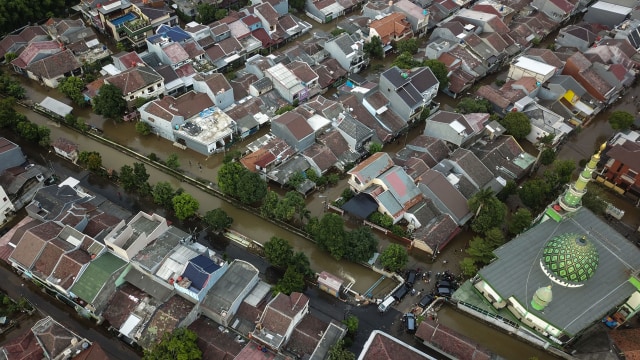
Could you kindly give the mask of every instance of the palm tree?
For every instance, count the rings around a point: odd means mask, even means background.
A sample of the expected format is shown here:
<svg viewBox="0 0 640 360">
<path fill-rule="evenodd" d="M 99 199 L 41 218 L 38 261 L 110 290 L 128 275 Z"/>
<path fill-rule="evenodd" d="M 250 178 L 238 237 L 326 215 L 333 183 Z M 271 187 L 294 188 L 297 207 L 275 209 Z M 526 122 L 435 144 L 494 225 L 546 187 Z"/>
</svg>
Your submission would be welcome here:
<svg viewBox="0 0 640 360">
<path fill-rule="evenodd" d="M 494 199 L 494 194 L 493 190 L 489 188 L 484 188 L 486 189 L 482 189 L 472 196 L 468 201 L 468 205 L 471 211 L 475 212 L 475 216 L 478 216 L 482 208 Z"/>
</svg>

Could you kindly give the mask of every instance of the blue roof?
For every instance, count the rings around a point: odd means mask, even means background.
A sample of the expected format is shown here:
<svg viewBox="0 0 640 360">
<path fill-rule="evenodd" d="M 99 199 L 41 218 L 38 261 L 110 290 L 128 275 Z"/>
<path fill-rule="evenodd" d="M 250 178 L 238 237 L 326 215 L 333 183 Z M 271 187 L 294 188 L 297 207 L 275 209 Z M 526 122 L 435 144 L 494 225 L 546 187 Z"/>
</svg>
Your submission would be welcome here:
<svg viewBox="0 0 640 360">
<path fill-rule="evenodd" d="M 203 255 L 200 255 L 190 260 L 182 276 L 188 278 L 192 282 L 191 287 L 201 290 L 205 285 L 209 277 L 208 275 L 214 272 L 221 267 L 218 265 L 209 258 Z"/>
<path fill-rule="evenodd" d="M 175 42 L 183 42 L 191 38 L 191 36 L 181 28 L 178 26 L 169 27 L 169 26 L 163 24 L 157 29 L 156 34 L 165 36 L 169 38 Z"/>
</svg>

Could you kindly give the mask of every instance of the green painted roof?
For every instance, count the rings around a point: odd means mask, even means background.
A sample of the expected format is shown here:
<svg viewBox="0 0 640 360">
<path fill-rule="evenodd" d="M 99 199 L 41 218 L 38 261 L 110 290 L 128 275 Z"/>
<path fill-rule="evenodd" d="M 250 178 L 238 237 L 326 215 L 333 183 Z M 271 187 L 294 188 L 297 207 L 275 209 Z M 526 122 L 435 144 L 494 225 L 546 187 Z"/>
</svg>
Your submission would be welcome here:
<svg viewBox="0 0 640 360">
<path fill-rule="evenodd" d="M 595 274 L 599 261 L 598 251 L 592 242 L 585 236 L 574 233 L 564 233 L 554 237 L 547 242 L 543 250 L 542 262 L 552 276 L 555 276 L 558 280 L 572 284 L 580 284 L 591 278 Z"/>
<path fill-rule="evenodd" d="M 75 284 L 71 287 L 70 292 L 74 294 L 81 299 L 91 304 L 105 283 L 114 272 L 126 265 L 126 262 L 111 253 L 108 252 L 92 261 Z"/>
</svg>

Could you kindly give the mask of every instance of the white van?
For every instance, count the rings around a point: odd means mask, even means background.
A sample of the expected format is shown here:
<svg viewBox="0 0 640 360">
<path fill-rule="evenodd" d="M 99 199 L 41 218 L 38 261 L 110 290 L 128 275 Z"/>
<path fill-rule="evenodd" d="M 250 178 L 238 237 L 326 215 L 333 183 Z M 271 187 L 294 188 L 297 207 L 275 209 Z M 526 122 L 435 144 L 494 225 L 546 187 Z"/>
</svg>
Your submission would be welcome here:
<svg viewBox="0 0 640 360">
<path fill-rule="evenodd" d="M 393 296 L 389 296 L 379 305 L 378 310 L 381 312 L 385 312 L 392 306 L 395 301 L 395 299 Z"/>
</svg>

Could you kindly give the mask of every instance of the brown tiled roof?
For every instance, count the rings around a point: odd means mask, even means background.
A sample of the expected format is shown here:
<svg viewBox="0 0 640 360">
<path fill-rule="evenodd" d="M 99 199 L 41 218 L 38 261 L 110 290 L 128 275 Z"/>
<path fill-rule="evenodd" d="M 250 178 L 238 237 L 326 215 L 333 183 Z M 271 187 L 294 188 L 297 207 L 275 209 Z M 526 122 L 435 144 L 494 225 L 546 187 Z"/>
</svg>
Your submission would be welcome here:
<svg viewBox="0 0 640 360">
<path fill-rule="evenodd" d="M 273 122 L 279 123 L 286 127 L 297 140 L 301 140 L 313 133 L 313 129 L 311 127 L 307 122 L 302 115 L 292 111 L 290 111 L 281 115 L 276 119 L 273 120 Z"/>
<path fill-rule="evenodd" d="M 92 237 L 96 237 L 100 232 L 108 229 L 118 224 L 122 220 L 114 216 L 106 213 L 103 213 L 93 216 L 89 219 L 88 223 L 83 232 L 87 235 Z"/>
<path fill-rule="evenodd" d="M 268 304 L 262 317 L 262 323 L 263 327 L 281 335 L 285 334 L 293 319 L 304 307 L 308 305 L 309 299 L 307 296 L 301 293 L 295 292 L 288 296 L 282 293 L 280 293 Z"/>
<path fill-rule="evenodd" d="M 196 80 L 204 81 L 212 92 L 216 94 L 221 91 L 223 92 L 231 89 L 231 86 L 226 78 L 223 74 L 217 73 L 213 73 L 207 76 L 197 75 L 193 78 Z"/>
<path fill-rule="evenodd" d="M 92 257 L 85 251 L 79 249 L 63 255 L 54 270 L 50 277 L 56 284 L 65 289 L 69 289 L 73 284 L 83 265 L 88 264 Z"/>
<path fill-rule="evenodd" d="M 145 65 L 141 66 L 137 66 L 127 70 L 119 74 L 106 78 L 105 81 L 119 88 L 125 96 L 150 85 L 163 80 L 161 76 L 151 68 Z"/>
<path fill-rule="evenodd" d="M 300 61 L 295 61 L 285 65 L 292 72 L 302 81 L 306 83 L 309 83 L 318 77 L 318 76 L 312 69 L 308 64 Z"/>
<path fill-rule="evenodd" d="M 173 42 L 163 47 L 162 50 L 166 55 L 171 63 L 172 64 L 177 64 L 186 60 L 189 59 L 189 54 L 185 50 L 181 44 L 176 42 Z"/>
<path fill-rule="evenodd" d="M 71 344 L 71 339 L 78 338 L 69 330 L 49 317 L 37 322 L 32 329 L 34 334 L 45 351 L 50 358 L 56 358 L 62 354 Z"/>
<path fill-rule="evenodd" d="M 360 102 L 355 95 L 350 95 L 343 98 L 342 101 L 343 105 L 352 109 L 351 113 L 354 118 L 366 126 L 375 131 L 377 136 L 383 143 L 388 142 L 393 138 L 394 134 L 393 132 L 381 126 L 378 122 Z"/>
<path fill-rule="evenodd" d="M 44 357 L 44 353 L 32 331 L 28 330 L 21 335 L 3 346 L 2 349 L 8 360 L 42 360 Z"/>
<path fill-rule="evenodd" d="M 128 283 L 126 283 L 115 292 L 103 314 L 104 318 L 108 321 L 111 326 L 119 329 L 124 323 L 129 316 L 142 300 L 149 296 L 141 290 Z"/>
<path fill-rule="evenodd" d="M 143 63 L 142 59 L 139 56 L 135 51 L 132 51 L 127 53 L 123 52 L 115 55 L 113 56 L 118 59 L 126 69 L 129 69 Z"/>
<path fill-rule="evenodd" d="M 60 137 L 51 145 L 55 148 L 57 148 L 66 153 L 72 153 L 78 149 L 78 145 L 65 138 Z"/>
<path fill-rule="evenodd" d="M 304 151 L 304 155 L 312 159 L 315 164 L 319 167 L 322 172 L 329 170 L 332 167 L 338 162 L 337 158 L 328 147 L 315 143 L 311 147 Z"/>
<path fill-rule="evenodd" d="M 432 190 L 452 213 L 459 219 L 464 218 L 469 212 L 469 208 L 467 204 L 467 199 L 447 180 L 445 176 L 436 170 L 431 169 L 426 171 L 420 179 L 420 183 L 424 184 Z"/>
<path fill-rule="evenodd" d="M 111 359 L 104 351 L 98 342 L 94 342 L 86 349 L 85 349 L 79 354 L 73 357 L 74 360 L 109 360 Z"/>
<path fill-rule="evenodd" d="M 506 109 L 511 103 L 498 89 L 494 89 L 491 85 L 483 85 L 476 91 L 476 95 L 483 98 L 487 100 L 501 109 Z"/>
<path fill-rule="evenodd" d="M 328 323 L 325 322 L 310 314 L 307 314 L 295 328 L 291 336 L 289 341 L 286 345 L 286 349 L 292 352 L 300 357 L 304 357 L 306 355 L 310 356 L 312 354 L 322 337 L 323 332 L 327 329 Z"/>
<path fill-rule="evenodd" d="M 611 340 L 616 346 L 623 353 L 626 360 L 640 360 L 640 329 L 626 329 L 609 331 L 608 334 Z"/>
<path fill-rule="evenodd" d="M 640 172 L 640 144 L 635 143 L 631 141 L 626 141 L 622 145 L 617 144 L 612 147 L 608 149 L 606 153 L 609 158 L 615 159 L 628 166 L 632 171 Z"/>
<path fill-rule="evenodd" d="M 402 36 L 403 34 L 411 32 L 411 26 L 406 19 L 406 14 L 395 12 L 381 19 L 372 21 L 369 25 L 370 29 L 375 29 L 384 44 L 388 43 L 392 38 Z"/>
<path fill-rule="evenodd" d="M 574 4 L 566 0 L 549 0 L 549 1 L 561 10 L 568 14 L 575 8 Z"/>
<path fill-rule="evenodd" d="M 43 27 L 34 25 L 35 26 L 28 26 L 23 29 L 19 34 L 24 40 L 28 42 L 32 41 L 35 37 L 40 36 L 45 36 L 48 34 L 47 33 Z"/>
<path fill-rule="evenodd" d="M 532 47 L 525 52 L 524 56 L 540 59 L 545 63 L 549 65 L 554 66 L 559 69 L 563 67 L 564 63 L 559 59 L 555 53 L 548 49 L 544 49 Z"/>
<path fill-rule="evenodd" d="M 264 102 L 260 98 L 256 97 L 252 97 L 252 98 L 246 101 L 242 104 L 238 104 L 234 107 L 226 112 L 227 115 L 236 121 L 248 115 L 254 115 L 259 113 L 263 110 L 260 108 L 264 106 Z"/>
<path fill-rule="evenodd" d="M 386 336 L 375 334 L 368 348 L 363 349 L 363 353 L 359 355 L 361 360 L 396 360 L 400 359 L 405 360 L 424 360 L 424 357 L 407 347 L 408 345 L 399 340 L 398 341 L 394 341 Z"/>
<path fill-rule="evenodd" d="M 10 257 L 24 266 L 30 268 L 46 244 L 47 241 L 56 237 L 62 229 L 62 227 L 52 222 L 47 222 L 31 228 L 25 232 L 13 253 Z"/>
<path fill-rule="evenodd" d="M 73 249 L 73 245 L 63 240 L 57 238 L 50 241 L 45 245 L 44 249 L 38 258 L 38 259 L 34 265 L 33 271 L 42 277 L 43 279 L 49 276 L 60 259 L 63 253 Z"/>
<path fill-rule="evenodd" d="M 200 317 L 187 327 L 198 335 L 197 344 L 203 355 L 202 360 L 233 360 L 239 354 L 243 347 L 243 345 L 234 340 L 234 332 L 220 332 L 218 324 L 204 317 Z"/>
<path fill-rule="evenodd" d="M 487 34 L 482 34 L 482 38 L 492 47 L 501 54 L 508 46 L 507 43 L 500 34 L 496 33 L 485 33 Z"/>
<path fill-rule="evenodd" d="M 482 348 L 471 340 L 461 335 L 441 324 L 434 323 L 430 320 L 424 320 L 419 326 L 415 336 L 430 343 L 445 353 L 455 358 L 473 360 L 488 360 L 493 358 L 494 354 Z"/>
<path fill-rule="evenodd" d="M 267 21 L 269 25 L 274 25 L 277 23 L 278 19 L 278 14 L 270 3 L 264 3 L 255 7 L 255 11 L 256 11 Z"/>
<path fill-rule="evenodd" d="M 34 59 L 39 53 L 53 54 L 61 51 L 61 46 L 55 41 L 40 41 L 31 43 L 23 50 L 17 58 L 11 61 L 11 65 L 12 64 L 20 68 L 25 69 Z"/>
<path fill-rule="evenodd" d="M 234 93 L 234 100 L 238 101 L 244 98 L 248 95 L 249 86 L 254 82 L 258 80 L 257 76 L 251 73 L 247 73 L 230 81 L 230 84 L 233 89 Z"/>
<path fill-rule="evenodd" d="M 201 48 L 197 42 L 193 41 L 190 41 L 182 45 L 185 51 L 186 51 L 190 59 L 193 59 L 205 53 L 203 49 Z"/>
<path fill-rule="evenodd" d="M 192 303 L 177 295 L 173 295 L 168 301 L 161 305 L 153 316 L 139 341 L 139 343 L 145 348 L 151 347 L 162 339 L 164 333 L 172 332 L 179 324 L 190 312 L 194 306 Z"/>
</svg>

